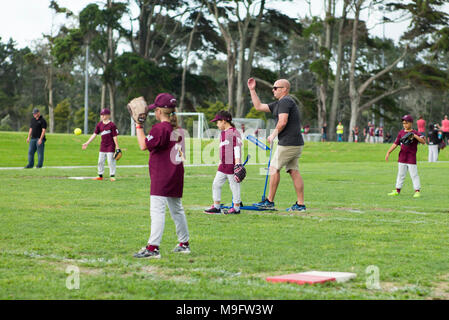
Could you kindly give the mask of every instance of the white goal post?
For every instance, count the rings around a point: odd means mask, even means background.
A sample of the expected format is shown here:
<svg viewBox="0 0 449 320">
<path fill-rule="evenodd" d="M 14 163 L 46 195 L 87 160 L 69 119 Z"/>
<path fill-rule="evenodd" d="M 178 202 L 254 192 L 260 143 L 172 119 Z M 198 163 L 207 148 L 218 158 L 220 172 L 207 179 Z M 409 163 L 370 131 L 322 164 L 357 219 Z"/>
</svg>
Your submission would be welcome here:
<svg viewBox="0 0 449 320">
<path fill-rule="evenodd" d="M 189 117 L 193 116 L 198 118 L 197 123 L 194 122 L 193 129 L 193 133 L 192 131 L 193 137 L 194 137 L 202 139 L 206 138 L 208 139 L 210 138 L 209 131 L 209 127 L 206 119 L 204 113 L 192 112 L 177 112 L 176 115 L 180 117 L 186 116 Z M 131 117 L 131 136 L 135 136 L 136 132 L 135 131 L 134 121 Z M 154 117 L 154 112 L 151 112 L 147 115 Z"/>
</svg>

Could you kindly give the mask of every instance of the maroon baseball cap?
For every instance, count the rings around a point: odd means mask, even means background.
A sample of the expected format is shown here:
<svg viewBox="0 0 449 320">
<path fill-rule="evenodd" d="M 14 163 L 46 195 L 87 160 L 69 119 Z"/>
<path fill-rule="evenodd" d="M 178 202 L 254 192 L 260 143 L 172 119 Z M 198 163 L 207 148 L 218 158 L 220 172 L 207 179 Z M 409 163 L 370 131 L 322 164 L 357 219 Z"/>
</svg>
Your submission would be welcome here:
<svg viewBox="0 0 449 320">
<path fill-rule="evenodd" d="M 105 108 L 101 110 L 100 115 L 110 115 L 111 113 L 109 109 Z"/>
<path fill-rule="evenodd" d="M 160 93 L 155 99 L 154 103 L 148 106 L 150 110 L 154 109 L 158 107 L 163 108 L 175 108 L 177 104 L 176 100 L 171 94 L 167 93 Z"/>
<path fill-rule="evenodd" d="M 402 117 L 402 120 L 408 122 L 413 122 L 413 117 L 410 115 L 406 115 Z"/>
<path fill-rule="evenodd" d="M 219 120 L 232 121 L 232 117 L 231 116 L 227 116 L 220 113 L 217 113 L 213 120 L 211 120 L 211 122 L 215 122 Z"/>
</svg>

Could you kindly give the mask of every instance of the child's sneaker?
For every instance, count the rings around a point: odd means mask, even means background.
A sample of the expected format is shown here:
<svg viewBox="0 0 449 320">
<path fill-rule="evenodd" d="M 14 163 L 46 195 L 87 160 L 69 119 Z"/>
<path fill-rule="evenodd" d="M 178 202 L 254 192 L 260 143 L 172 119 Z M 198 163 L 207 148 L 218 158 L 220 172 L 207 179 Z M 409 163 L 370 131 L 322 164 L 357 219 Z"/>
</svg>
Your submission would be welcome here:
<svg viewBox="0 0 449 320">
<path fill-rule="evenodd" d="M 219 209 L 215 208 L 215 206 L 213 205 L 208 209 L 204 210 L 205 213 L 210 214 L 221 214 L 221 209 L 217 208 Z"/>
<path fill-rule="evenodd" d="M 398 190 L 393 190 L 392 192 L 388 193 L 388 196 L 397 196 L 400 194 L 396 191 Z"/>
<path fill-rule="evenodd" d="M 185 253 L 187 254 L 191 252 L 188 244 L 179 243 L 174 249 L 173 252 L 178 253 Z"/>
<path fill-rule="evenodd" d="M 114 177 L 110 177 L 110 181 L 114 182 L 115 180 L 116 182 L 116 178 Z"/>
<path fill-rule="evenodd" d="M 137 258 L 151 258 L 160 259 L 161 257 L 159 250 L 159 249 L 150 250 L 146 247 L 143 247 L 138 253 L 134 254 L 134 257 Z"/>
<path fill-rule="evenodd" d="M 92 179 L 93 180 L 99 180 L 97 181 L 103 180 L 103 177 L 97 177 Z"/>
<path fill-rule="evenodd" d="M 226 214 L 240 214 L 240 210 L 237 211 L 234 207 L 229 210 L 224 212 Z"/>
<path fill-rule="evenodd" d="M 415 198 L 419 198 L 420 196 L 420 191 L 416 191 L 413 196 Z"/>
</svg>

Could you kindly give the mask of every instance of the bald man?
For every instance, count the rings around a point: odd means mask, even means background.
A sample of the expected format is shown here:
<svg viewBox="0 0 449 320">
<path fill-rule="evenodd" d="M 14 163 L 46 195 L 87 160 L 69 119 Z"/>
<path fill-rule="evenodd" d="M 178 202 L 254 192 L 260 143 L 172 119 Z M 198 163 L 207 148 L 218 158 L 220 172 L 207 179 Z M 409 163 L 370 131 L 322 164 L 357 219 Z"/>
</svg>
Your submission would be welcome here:
<svg viewBox="0 0 449 320">
<path fill-rule="evenodd" d="M 273 156 L 270 166 L 270 180 L 268 197 L 256 205 L 263 208 L 274 208 L 274 199 L 280 180 L 280 170 L 284 167 L 291 176 L 297 197 L 296 203 L 286 210 L 288 211 L 306 211 L 306 207 L 304 203 L 304 183 L 299 171 L 298 161 L 301 155 L 304 144 L 303 138 L 301 132 L 301 121 L 298 107 L 293 98 L 289 95 L 290 89 L 290 84 L 288 80 L 284 79 L 280 79 L 275 82 L 272 88 L 273 95 L 276 101 L 266 104 L 261 102 L 255 90 L 256 86 L 256 80 L 251 77 L 248 81 L 248 86 L 255 109 L 259 111 L 272 113 L 276 121 L 276 127 L 267 139 L 268 143 L 272 144 L 273 140 L 278 137 L 278 146 Z"/>
</svg>

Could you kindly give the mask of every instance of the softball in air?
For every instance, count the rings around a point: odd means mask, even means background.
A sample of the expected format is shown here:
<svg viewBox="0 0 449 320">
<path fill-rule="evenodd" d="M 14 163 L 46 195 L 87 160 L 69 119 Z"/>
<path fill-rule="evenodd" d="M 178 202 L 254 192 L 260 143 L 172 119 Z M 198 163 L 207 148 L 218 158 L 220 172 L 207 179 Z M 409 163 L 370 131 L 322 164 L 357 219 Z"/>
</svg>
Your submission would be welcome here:
<svg viewBox="0 0 449 320">
<path fill-rule="evenodd" d="M 74 130 L 74 134 L 76 135 L 80 135 L 82 132 L 83 131 L 79 128 L 77 128 Z"/>
</svg>

